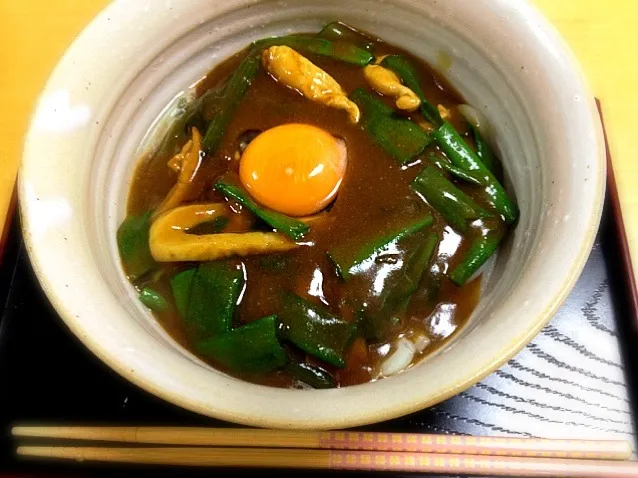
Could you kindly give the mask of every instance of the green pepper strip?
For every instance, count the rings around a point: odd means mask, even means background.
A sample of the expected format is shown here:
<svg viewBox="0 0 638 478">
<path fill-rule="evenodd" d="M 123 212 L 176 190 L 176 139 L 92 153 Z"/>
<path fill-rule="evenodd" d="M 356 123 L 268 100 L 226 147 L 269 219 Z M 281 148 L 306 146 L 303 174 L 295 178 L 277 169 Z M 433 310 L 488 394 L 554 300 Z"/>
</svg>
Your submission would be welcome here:
<svg viewBox="0 0 638 478">
<path fill-rule="evenodd" d="M 470 126 L 476 147 L 476 151 L 477 155 L 481 160 L 485 166 L 490 172 L 494 173 L 496 166 L 496 159 L 493 151 L 488 142 L 484 138 L 481 134 L 478 128 L 474 125 L 470 123 Z"/>
<path fill-rule="evenodd" d="M 427 267 L 429 264 L 439 241 L 437 234 L 433 232 L 428 232 L 426 238 L 411 259 L 407 272 L 407 276 L 411 279 L 414 284 L 419 285 Z"/>
<path fill-rule="evenodd" d="M 501 214 L 507 223 L 512 223 L 518 218 L 518 209 L 516 205 L 508 196 L 501 184 L 487 168 L 476 154 L 468 145 L 450 123 L 446 122 L 434 133 L 434 137 L 442 151 L 449 157 L 453 164 L 467 171 L 473 171 L 483 176 L 487 183 L 486 192 L 492 207 Z"/>
<path fill-rule="evenodd" d="M 489 213 L 476 204 L 474 200 L 461 191 L 451 182 L 442 175 L 437 169 L 432 166 L 426 166 L 423 170 L 411 184 L 411 188 L 425 199 L 429 205 L 439 212 L 454 227 L 465 234 L 468 230 L 468 221 L 489 217 Z"/>
<path fill-rule="evenodd" d="M 345 352 L 352 339 L 355 329 L 354 325 L 331 313 L 322 306 L 312 303 L 287 291 L 283 296 L 279 319 L 283 325 L 282 336 L 306 352 L 334 366 L 343 368 L 345 364 Z"/>
<path fill-rule="evenodd" d="M 233 330 L 198 343 L 196 347 L 197 352 L 236 372 L 253 373 L 265 373 L 284 366 L 287 361 L 287 356 L 277 337 L 277 317 L 274 315 L 265 317 Z"/>
<path fill-rule="evenodd" d="M 189 269 L 173 276 L 170 281 L 172 292 L 178 314 L 183 319 L 187 318 L 188 311 L 191 295 L 193 280 L 197 272 L 197 269 Z"/>
<path fill-rule="evenodd" d="M 294 240 L 301 240 L 309 230 L 310 226 L 301 221 L 267 209 L 255 203 L 244 189 L 237 185 L 235 181 L 228 175 L 225 175 L 215 183 L 215 188 L 227 197 L 236 200 L 276 230 L 289 236 Z"/>
<path fill-rule="evenodd" d="M 356 274 L 361 265 L 390 244 L 423 229 L 432 225 L 434 221 L 432 215 L 427 215 L 401 228 L 380 237 L 375 238 L 368 241 L 363 244 L 347 245 L 336 247 L 329 251 L 328 255 L 330 259 L 335 265 L 340 276 L 346 281 L 354 274 Z"/>
<path fill-rule="evenodd" d="M 158 292 L 149 287 L 145 287 L 139 294 L 139 299 L 145 306 L 154 311 L 158 311 L 160 312 L 166 310 L 168 307 L 168 303 L 164 297 Z"/>
<path fill-rule="evenodd" d="M 318 36 L 325 39 L 333 41 L 347 41 L 371 53 L 374 53 L 375 45 L 371 40 L 348 25 L 341 22 L 331 22 L 324 27 L 319 33 Z"/>
<path fill-rule="evenodd" d="M 383 308 L 386 314 L 391 314 L 393 308 L 402 303 L 407 298 L 417 291 L 420 281 L 438 243 L 438 238 L 436 233 L 429 231 L 424 231 L 418 230 L 413 232 L 406 234 L 399 240 L 399 248 L 405 251 L 402 264 L 399 270 L 395 271 L 397 279 L 383 289 L 382 295 L 384 304 Z"/>
<path fill-rule="evenodd" d="M 254 50 L 263 50 L 273 46 L 287 46 L 301 53 L 318 55 L 339 61 L 362 67 L 368 65 L 374 60 L 374 56 L 369 52 L 350 43 L 342 42 L 333 42 L 322 38 L 290 35 L 288 36 L 266 38 L 253 43 Z"/>
<path fill-rule="evenodd" d="M 257 55 L 251 52 L 241 63 L 232 75 L 229 80 L 220 103 L 218 113 L 213 118 L 209 125 L 204 138 L 202 142 L 204 150 L 209 154 L 214 153 L 217 149 L 232 117 L 251 84 L 259 69 L 261 58 Z"/>
<path fill-rule="evenodd" d="M 460 286 L 464 285 L 487 261 L 496 251 L 503 238 L 503 234 L 491 231 L 486 234 L 473 239 L 469 248 L 462 261 L 452 271 L 449 277 L 456 284 Z"/>
<path fill-rule="evenodd" d="M 412 295 L 416 292 L 427 267 L 430 262 L 435 249 L 438 243 L 437 233 L 427 232 L 408 236 L 400 242 L 408 242 L 404 246 L 407 250 L 400 270 L 394 271 L 390 284 L 386 283 L 383 289 L 380 309 L 370 310 L 360 306 L 360 326 L 367 337 L 371 339 L 380 340 L 387 338 L 394 325 L 400 324 L 407 311 Z"/>
<path fill-rule="evenodd" d="M 487 185 L 486 179 L 473 171 L 467 171 L 460 168 L 447 161 L 447 160 L 433 153 L 428 156 L 429 161 L 441 169 L 466 182 L 474 185 L 483 186 Z"/>
<path fill-rule="evenodd" d="M 433 140 L 432 136 L 410 120 L 396 116 L 393 109 L 389 107 L 364 89 L 360 88 L 353 91 L 349 98 L 360 107 L 362 118 L 362 127 L 381 147 L 402 165 L 421 153 Z"/>
<path fill-rule="evenodd" d="M 427 101 L 420 86 L 417 73 L 407 59 L 397 55 L 385 57 L 381 64 L 399 75 L 405 85 L 412 89 L 422 101 L 421 109 L 423 116 L 437 128 L 434 134 L 434 138 L 439 146 L 450 159 L 454 165 L 467 171 L 475 171 L 485 178 L 487 194 L 491 204 L 505 219 L 507 223 L 512 223 L 518 218 L 518 209 L 514 202 L 510 199 L 502 186 L 479 157 L 453 127 L 442 119 L 436 107 Z"/>
<path fill-rule="evenodd" d="M 422 288 L 419 292 L 422 298 L 424 292 L 428 303 L 437 298 L 439 294 L 438 293 L 442 284 L 442 275 L 437 268 L 427 267 L 431 265 L 434 254 L 439 243 L 439 237 L 434 233 L 429 233 L 428 237 L 424 243 L 420 252 L 418 252 L 408 273 L 414 282 Z"/>
<path fill-rule="evenodd" d="M 122 223 L 118 229 L 117 234 L 117 242 L 121 259 L 128 276 L 129 280 L 134 280 L 140 277 L 150 270 L 155 264 L 150 251 L 149 244 L 149 235 L 151 220 L 151 211 L 139 216 L 128 216 Z"/>
<path fill-rule="evenodd" d="M 186 324 L 190 335 L 197 339 L 204 339 L 230 331 L 232 323 L 233 314 L 243 285 L 243 275 L 242 271 L 226 262 L 212 262 L 200 264 L 192 281 Z"/>
</svg>

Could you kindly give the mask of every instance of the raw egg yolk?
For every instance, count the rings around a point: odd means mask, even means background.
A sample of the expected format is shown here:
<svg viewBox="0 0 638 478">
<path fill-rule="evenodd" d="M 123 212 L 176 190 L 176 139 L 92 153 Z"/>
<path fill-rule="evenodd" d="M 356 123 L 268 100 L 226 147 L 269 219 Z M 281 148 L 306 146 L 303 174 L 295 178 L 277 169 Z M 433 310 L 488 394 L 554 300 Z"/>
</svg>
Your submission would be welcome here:
<svg viewBox="0 0 638 478">
<path fill-rule="evenodd" d="M 323 209 L 335 198 L 346 171 L 347 157 L 345 143 L 320 128 L 304 124 L 285 124 L 265 131 L 255 138 L 248 146 L 241 157 L 239 174 L 241 182 L 255 200 L 266 207 L 284 214 L 297 217 L 311 215 Z"/>
</svg>

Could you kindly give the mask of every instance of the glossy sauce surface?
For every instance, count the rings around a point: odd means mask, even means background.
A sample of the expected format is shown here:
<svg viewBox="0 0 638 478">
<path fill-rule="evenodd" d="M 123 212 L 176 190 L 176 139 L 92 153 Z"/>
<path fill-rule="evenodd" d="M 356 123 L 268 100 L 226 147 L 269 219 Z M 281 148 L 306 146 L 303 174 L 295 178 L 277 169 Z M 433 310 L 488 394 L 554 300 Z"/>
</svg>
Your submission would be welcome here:
<svg viewBox="0 0 638 478">
<path fill-rule="evenodd" d="M 252 256 L 238 260 L 245 272 L 246 283 L 235 317 L 236 325 L 247 323 L 278 312 L 280 291 L 287 290 L 324 305 L 346 320 L 357 320 L 348 300 L 353 297 L 370 304 L 379 299 L 379 292 L 404 258 L 401 248 L 390 249 L 347 283 L 339 277 L 326 252 L 334 247 L 357 243 L 403 226 L 429 212 L 435 217 L 434 230 L 440 240 L 425 280 L 414 295 L 404 320 L 394 326 L 391 336 L 395 338 L 423 333 L 431 342 L 422 355 L 429 354 L 451 337 L 467 320 L 479 300 L 480 277 L 460 289 L 443 276 L 459 259 L 468 244 L 444 220 L 410 189 L 409 185 L 422 168 L 420 159 L 403 167 L 378 146 L 360 126 L 350 122 L 345 112 L 312 103 L 296 92 L 277 83 L 262 70 L 258 74 L 236 112 L 216 153 L 206 158 L 199 174 L 200 187 L 191 202 L 224 202 L 224 198 L 211 189 L 216 177 L 227 171 L 237 172 L 244 141 L 257 133 L 286 123 L 302 123 L 316 126 L 345 141 L 348 157 L 347 170 L 337 198 L 320 219 L 314 222 L 301 247 L 289 253 Z M 138 167 L 131 189 L 128 214 L 140 213 L 154 207 L 163 199 L 175 182 L 175 173 L 167 167 L 170 154 L 143 159 Z M 350 348 L 345 368 L 340 370 L 321 364 L 336 377 L 338 386 L 347 386 L 379 378 L 379 364 L 390 351 L 392 340 L 376 343 L 356 339 Z M 401 54 L 412 59 L 418 68 L 424 92 L 434 105 L 444 105 L 452 113 L 448 120 L 461 132 L 468 131 L 455 107 L 464 101 L 425 64 L 399 48 L 378 41 L 375 55 Z M 332 75 L 348 93 L 359 87 L 368 88 L 361 68 L 309 55 L 311 61 Z M 243 51 L 217 67 L 197 85 L 199 95 L 222 85 L 243 58 Z M 183 324 L 172 304 L 167 311 L 155 315 L 175 339 L 188 347 Z M 170 298 L 169 278 L 175 272 L 193 264 L 165 264 L 154 278 L 153 287 Z M 252 381 L 283 387 L 294 386 L 292 379 L 283 372 L 272 372 L 258 377 L 242 377 Z M 231 203 L 232 210 L 250 219 L 250 215 L 237 204 Z M 472 187 L 456 184 L 467 193 L 474 196 Z M 305 358 L 301 351 L 291 349 L 289 353 Z M 389 98 L 382 98 L 389 106 L 394 105 Z M 304 359 L 311 363 L 316 360 L 309 356 Z M 426 152 L 435 150 L 437 146 L 431 145 Z"/>
</svg>

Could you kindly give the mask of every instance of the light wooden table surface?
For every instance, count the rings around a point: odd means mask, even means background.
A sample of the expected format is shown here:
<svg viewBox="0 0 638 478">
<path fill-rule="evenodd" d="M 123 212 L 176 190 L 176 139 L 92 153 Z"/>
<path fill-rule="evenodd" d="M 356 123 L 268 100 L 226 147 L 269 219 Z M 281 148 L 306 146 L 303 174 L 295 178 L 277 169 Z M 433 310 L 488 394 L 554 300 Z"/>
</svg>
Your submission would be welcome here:
<svg viewBox="0 0 638 478">
<path fill-rule="evenodd" d="M 622 0 L 534 0 L 562 33 L 580 60 L 594 92 L 602 101 L 627 232 L 632 249 L 634 270 L 638 272 L 638 127 L 635 120 L 638 109 L 638 63 L 635 59 L 635 49 L 638 45 L 638 2 Z M 23 136 L 37 95 L 60 56 L 73 39 L 98 11 L 106 5 L 107 0 L 0 0 L 0 62 L 3 66 L 0 76 L 0 185 L 0 224 L 4 224 L 12 193 L 21 152 Z"/>
</svg>

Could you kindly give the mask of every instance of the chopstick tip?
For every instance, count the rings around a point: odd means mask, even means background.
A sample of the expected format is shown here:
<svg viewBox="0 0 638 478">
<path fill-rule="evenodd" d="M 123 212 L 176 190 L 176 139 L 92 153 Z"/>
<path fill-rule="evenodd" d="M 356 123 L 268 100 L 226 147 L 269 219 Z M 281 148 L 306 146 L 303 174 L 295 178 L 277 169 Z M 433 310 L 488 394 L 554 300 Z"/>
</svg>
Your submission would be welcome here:
<svg viewBox="0 0 638 478">
<path fill-rule="evenodd" d="M 31 447 L 25 446 L 18 446 L 16 450 L 16 454 L 22 456 L 28 456 Z"/>
<path fill-rule="evenodd" d="M 32 426 L 17 425 L 12 427 L 11 432 L 13 437 L 23 437 L 38 436 L 38 430 L 42 431 L 42 427 Z"/>
<path fill-rule="evenodd" d="M 16 448 L 16 456 L 41 457 L 52 458 L 56 457 L 59 453 L 64 451 L 66 449 L 62 447 L 33 446 L 31 445 L 21 445 Z"/>
</svg>

